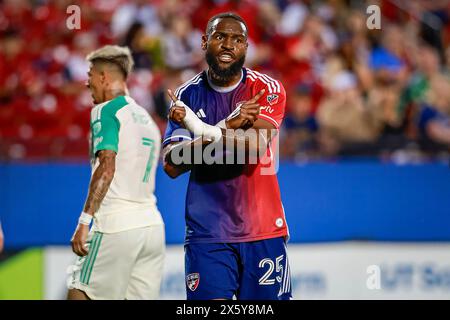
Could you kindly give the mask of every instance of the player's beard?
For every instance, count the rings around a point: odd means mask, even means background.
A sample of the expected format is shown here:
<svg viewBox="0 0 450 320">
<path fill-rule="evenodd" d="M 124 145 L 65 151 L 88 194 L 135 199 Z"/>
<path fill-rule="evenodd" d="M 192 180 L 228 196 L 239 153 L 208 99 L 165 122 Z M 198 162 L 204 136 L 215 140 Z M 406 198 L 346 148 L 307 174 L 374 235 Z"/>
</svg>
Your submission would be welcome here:
<svg viewBox="0 0 450 320">
<path fill-rule="evenodd" d="M 216 57 L 210 52 L 206 50 L 206 59 L 207 63 L 212 70 L 215 76 L 215 80 L 222 84 L 226 84 L 235 77 L 240 74 L 245 61 L 246 56 L 244 55 L 239 59 L 231 64 L 228 68 L 221 68 L 218 63 Z"/>
</svg>

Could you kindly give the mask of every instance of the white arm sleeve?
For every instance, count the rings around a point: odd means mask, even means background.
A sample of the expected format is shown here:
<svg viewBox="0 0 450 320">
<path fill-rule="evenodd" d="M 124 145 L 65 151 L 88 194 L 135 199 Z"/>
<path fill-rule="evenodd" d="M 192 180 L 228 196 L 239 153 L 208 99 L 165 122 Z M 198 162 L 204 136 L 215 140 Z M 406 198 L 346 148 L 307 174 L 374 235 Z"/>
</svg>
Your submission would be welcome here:
<svg viewBox="0 0 450 320">
<path fill-rule="evenodd" d="M 187 129 L 195 135 L 198 136 L 203 136 L 205 139 L 215 141 L 219 140 L 222 136 L 222 132 L 220 128 L 216 126 L 209 125 L 200 120 L 192 110 L 181 100 L 177 100 L 175 104 L 176 106 L 185 108 L 186 112 L 186 115 L 183 121 Z"/>
</svg>

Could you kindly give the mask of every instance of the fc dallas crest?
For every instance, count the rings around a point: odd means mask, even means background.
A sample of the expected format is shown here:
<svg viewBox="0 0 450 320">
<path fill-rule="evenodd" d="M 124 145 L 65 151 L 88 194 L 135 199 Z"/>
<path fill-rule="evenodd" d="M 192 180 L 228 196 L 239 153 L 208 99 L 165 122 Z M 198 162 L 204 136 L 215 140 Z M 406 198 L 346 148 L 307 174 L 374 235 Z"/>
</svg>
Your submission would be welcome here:
<svg viewBox="0 0 450 320">
<path fill-rule="evenodd" d="M 191 291 L 195 291 L 199 285 L 200 277 L 199 273 L 192 273 L 188 275 L 187 274 L 186 281 L 187 286 Z"/>
<path fill-rule="evenodd" d="M 276 94 L 271 94 L 267 96 L 267 102 L 271 105 L 276 104 L 278 101 L 279 96 Z"/>
</svg>

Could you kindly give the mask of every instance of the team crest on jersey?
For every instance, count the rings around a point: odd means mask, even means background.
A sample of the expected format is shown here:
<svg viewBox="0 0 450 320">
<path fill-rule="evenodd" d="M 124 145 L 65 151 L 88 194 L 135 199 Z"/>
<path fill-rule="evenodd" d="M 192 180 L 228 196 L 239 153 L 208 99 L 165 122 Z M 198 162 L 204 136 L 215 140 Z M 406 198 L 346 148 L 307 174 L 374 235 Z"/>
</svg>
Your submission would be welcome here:
<svg viewBox="0 0 450 320">
<path fill-rule="evenodd" d="M 278 101 L 279 96 L 276 94 L 272 94 L 267 96 L 267 102 L 271 105 L 276 104 Z"/>
<path fill-rule="evenodd" d="M 187 286 L 191 291 L 195 291 L 199 285 L 200 277 L 199 273 L 192 273 L 188 275 L 187 274 L 186 280 Z"/>
</svg>

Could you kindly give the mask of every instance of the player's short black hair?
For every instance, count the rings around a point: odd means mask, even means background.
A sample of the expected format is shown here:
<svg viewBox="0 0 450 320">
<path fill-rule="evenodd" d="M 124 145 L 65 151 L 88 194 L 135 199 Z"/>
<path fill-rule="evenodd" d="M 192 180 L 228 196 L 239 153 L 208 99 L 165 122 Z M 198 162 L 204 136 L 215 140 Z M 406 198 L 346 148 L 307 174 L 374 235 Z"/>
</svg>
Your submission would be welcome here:
<svg viewBox="0 0 450 320">
<path fill-rule="evenodd" d="M 210 18 L 207 24 L 205 32 L 207 36 L 211 34 L 214 21 L 218 19 L 229 18 L 235 19 L 235 20 L 244 24 L 245 28 L 245 34 L 247 37 L 248 33 L 248 27 L 244 19 L 239 15 L 233 12 L 223 12 L 225 13 L 221 13 L 217 14 Z"/>
</svg>

